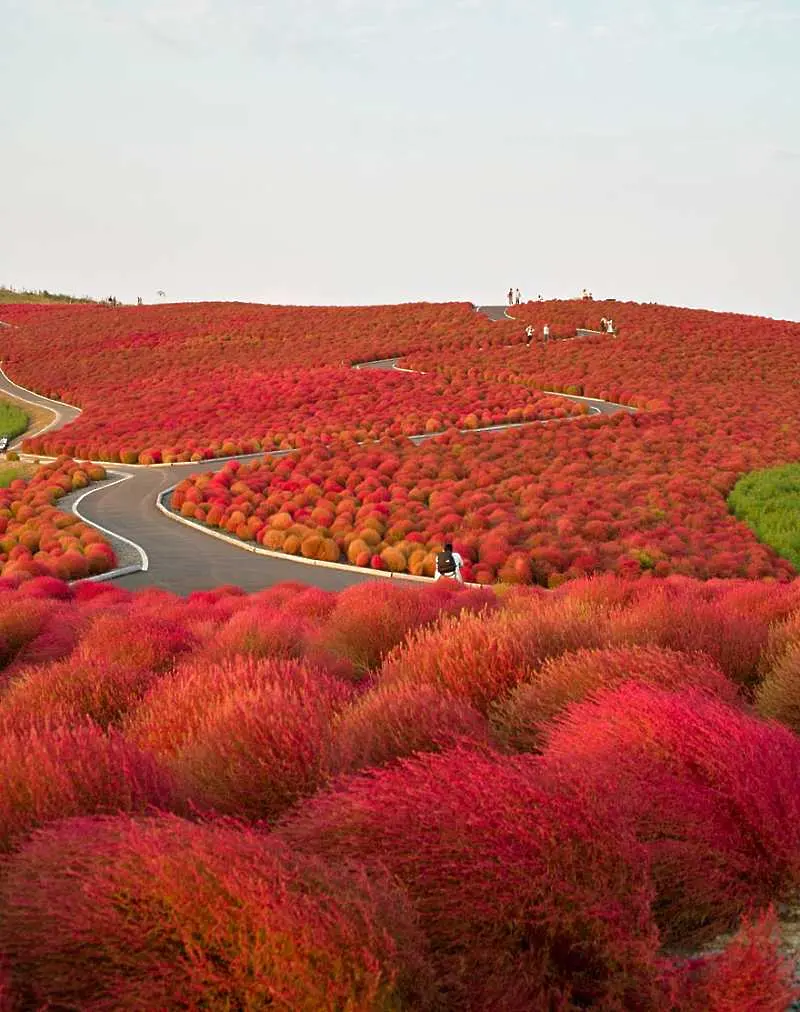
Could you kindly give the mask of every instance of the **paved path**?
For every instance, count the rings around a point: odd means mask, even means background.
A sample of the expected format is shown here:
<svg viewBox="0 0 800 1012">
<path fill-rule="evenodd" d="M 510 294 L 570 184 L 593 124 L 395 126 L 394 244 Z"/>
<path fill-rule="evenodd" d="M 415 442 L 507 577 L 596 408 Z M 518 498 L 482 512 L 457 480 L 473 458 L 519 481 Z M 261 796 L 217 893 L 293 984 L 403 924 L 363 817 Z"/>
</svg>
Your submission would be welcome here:
<svg viewBox="0 0 800 1012">
<path fill-rule="evenodd" d="M 179 594 L 231 584 L 250 592 L 281 582 L 293 580 L 333 590 L 380 578 L 366 570 L 356 569 L 338 570 L 306 565 L 290 556 L 279 558 L 260 556 L 185 525 L 172 521 L 156 508 L 156 497 L 163 491 L 191 474 L 219 470 L 224 462 L 217 460 L 149 468 L 110 464 L 108 469 L 127 480 L 98 485 L 73 508 L 80 517 L 114 537 L 122 537 L 141 549 L 144 569 L 121 577 L 114 582 L 130 589 L 156 586 Z M 77 418 L 81 410 L 43 397 L 16 385 L 0 369 L 0 390 L 54 411 L 56 417 L 45 428 L 57 428 Z M 559 395 L 573 401 L 587 403 L 595 413 L 610 414 L 634 409 L 587 398 Z M 356 368 L 395 369 L 398 357 L 360 364 Z M 502 319 L 505 307 L 491 307 L 481 310 L 492 319 Z M 242 456 L 236 459 L 261 459 L 263 453 Z M 436 434 L 412 437 L 416 444 Z M 518 426 L 494 426 L 482 432 Z M 131 546 L 125 545 L 128 558 Z"/>
</svg>

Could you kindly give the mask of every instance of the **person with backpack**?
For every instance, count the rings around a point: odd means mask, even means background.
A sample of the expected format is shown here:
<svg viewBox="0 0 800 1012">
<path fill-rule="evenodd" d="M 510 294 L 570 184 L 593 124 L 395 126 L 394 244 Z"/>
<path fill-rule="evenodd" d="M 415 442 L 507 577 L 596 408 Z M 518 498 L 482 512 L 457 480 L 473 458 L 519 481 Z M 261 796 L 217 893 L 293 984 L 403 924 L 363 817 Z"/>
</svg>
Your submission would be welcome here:
<svg viewBox="0 0 800 1012">
<path fill-rule="evenodd" d="M 458 553 L 453 551 L 453 547 L 451 542 L 446 542 L 443 551 L 437 554 L 436 561 L 436 569 L 434 581 L 436 581 L 443 577 L 454 579 L 463 584 L 463 577 L 461 573 L 463 565 L 463 557 Z"/>
</svg>

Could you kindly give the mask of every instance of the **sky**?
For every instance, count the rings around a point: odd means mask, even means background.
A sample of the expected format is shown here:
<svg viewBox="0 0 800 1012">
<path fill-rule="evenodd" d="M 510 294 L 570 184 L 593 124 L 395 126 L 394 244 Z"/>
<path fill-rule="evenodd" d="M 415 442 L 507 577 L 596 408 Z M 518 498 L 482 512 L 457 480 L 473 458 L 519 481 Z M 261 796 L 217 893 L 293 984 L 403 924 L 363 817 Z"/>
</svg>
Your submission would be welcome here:
<svg viewBox="0 0 800 1012">
<path fill-rule="evenodd" d="M 225 300 L 332 305 L 454 300 L 493 305 L 514 285 L 526 297 L 567 298 L 587 287 L 596 296 L 737 311 L 800 320 L 800 0 L 243 0 L 0 0 L 0 283 L 133 301 Z"/>
</svg>

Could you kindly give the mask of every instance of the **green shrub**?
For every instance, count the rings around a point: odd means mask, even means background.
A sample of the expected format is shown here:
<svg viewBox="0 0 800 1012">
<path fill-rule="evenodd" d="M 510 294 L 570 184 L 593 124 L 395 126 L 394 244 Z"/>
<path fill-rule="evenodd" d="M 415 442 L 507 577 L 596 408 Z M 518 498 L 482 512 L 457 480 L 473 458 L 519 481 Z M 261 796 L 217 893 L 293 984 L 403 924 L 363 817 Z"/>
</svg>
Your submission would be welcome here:
<svg viewBox="0 0 800 1012">
<path fill-rule="evenodd" d="M 738 482 L 730 494 L 728 503 L 735 516 L 749 525 L 759 539 L 800 569 L 800 462 L 767 470 L 757 471 L 747 475 Z"/>
</svg>

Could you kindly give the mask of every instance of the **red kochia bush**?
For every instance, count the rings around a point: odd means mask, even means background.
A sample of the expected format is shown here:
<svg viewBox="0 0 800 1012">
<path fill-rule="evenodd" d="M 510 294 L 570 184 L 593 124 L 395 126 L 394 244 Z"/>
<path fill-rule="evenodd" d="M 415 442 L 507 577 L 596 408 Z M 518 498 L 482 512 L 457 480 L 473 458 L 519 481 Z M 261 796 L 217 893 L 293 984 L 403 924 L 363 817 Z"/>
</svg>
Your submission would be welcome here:
<svg viewBox="0 0 800 1012">
<path fill-rule="evenodd" d="M 34 732 L 23 735 L 5 734 L 0 740 L 0 851 L 11 849 L 20 837 L 45 823 L 70 816 L 147 810 L 152 807 L 167 809 L 179 803 L 173 779 L 159 767 L 154 759 L 114 733 L 106 734 L 93 724 L 79 728 Z"/>
<path fill-rule="evenodd" d="M 402 881 L 413 898 L 430 941 L 440 977 L 450 996 L 447 1008 L 470 1010 L 504 1009 L 508 1012 L 556 1007 L 647 1008 L 654 991 L 654 963 L 658 941 L 650 917 L 650 884 L 645 854 L 614 818 L 597 817 L 588 799 L 547 789 L 538 782 L 536 761 L 525 756 L 514 760 L 458 748 L 443 754 L 419 756 L 371 774 L 356 776 L 340 788 L 313 797 L 277 832 L 291 847 L 317 855 L 333 865 L 355 856 L 374 866 L 382 864 Z"/>
<path fill-rule="evenodd" d="M 570 703 L 580 701 L 595 692 L 629 681 L 669 689 L 696 686 L 734 705 L 738 699 L 737 688 L 706 655 L 687 654 L 659 647 L 622 647 L 615 648 L 573 651 L 546 661 L 530 682 L 518 686 L 509 696 L 495 707 L 492 713 L 492 725 L 495 737 L 506 746 L 518 751 L 534 751 L 539 748 L 542 728 Z"/>
<path fill-rule="evenodd" d="M 786 1012 L 792 1002 L 800 996 L 800 990 L 794 982 L 794 967 L 791 961 L 782 956 L 779 950 L 778 924 L 774 912 L 770 910 L 753 922 L 747 922 L 724 951 L 720 954 L 696 961 L 684 970 L 685 980 L 677 1008 L 685 1012 Z"/>
<path fill-rule="evenodd" d="M 135 607 L 124 611 L 105 614 L 101 612 L 81 640 L 81 645 L 87 654 L 91 654 L 99 661 L 156 670 L 166 670 L 178 655 L 191 649 L 195 644 L 194 638 L 179 621 L 159 618 L 154 616 L 140 613 Z"/>
<path fill-rule="evenodd" d="M 464 739 L 469 739 L 476 743 L 488 743 L 486 718 L 466 701 L 446 694 L 431 685 L 401 685 L 380 686 L 364 695 L 342 713 L 334 728 L 333 767 L 336 771 L 351 772 L 367 767 L 379 766 L 417 752 L 439 752 Z"/>
<path fill-rule="evenodd" d="M 310 625 L 308 621 L 289 612 L 280 612 L 272 608 L 258 606 L 242 609 L 231 616 L 204 649 L 206 657 L 222 660 L 237 655 L 246 655 L 254 657 L 297 658 L 303 655 Z"/>
<path fill-rule="evenodd" d="M 175 756 L 171 764 L 191 799 L 199 806 L 209 806 L 217 812 L 250 820 L 273 820 L 300 798 L 315 792 L 330 766 L 331 736 L 331 717 L 342 697 L 337 687 L 331 696 L 320 683 L 306 685 L 301 693 L 290 683 L 271 682 L 254 689 L 236 689 L 204 716 L 191 743 Z"/>
<path fill-rule="evenodd" d="M 358 671 L 365 672 L 377 666 L 389 650 L 401 642 L 409 632 L 434 620 L 444 603 L 422 588 L 401 586 L 387 582 L 381 583 L 370 582 L 345 589 L 337 595 L 336 604 L 319 634 L 318 645 L 350 660 Z"/>
<path fill-rule="evenodd" d="M 196 825 L 169 817 L 136 821 L 125 818 L 71 820 L 41 831 L 10 861 L 2 891 L 0 946 L 11 955 L 14 982 L 30 1007 L 77 1008 L 92 1012 L 126 1009 L 277 1009 L 286 1012 L 374 1012 L 379 1009 L 431 1009 L 434 993 L 423 941 L 406 898 L 384 878 L 297 858 L 269 839 L 238 828 Z"/>
<path fill-rule="evenodd" d="M 89 718 L 102 727 L 119 722 L 124 714 L 137 703 L 144 692 L 159 676 L 149 668 L 140 668 L 119 663 L 109 663 L 95 657 L 82 648 L 63 661 L 19 671 L 0 700 L 0 731 L 24 732 L 32 729 L 59 726 L 79 726 Z"/>
<path fill-rule="evenodd" d="M 597 808 L 621 813 L 650 851 L 657 890 L 656 912 L 664 937 L 679 942 L 710 938 L 731 928 L 742 914 L 793 893 L 800 879 L 800 740 L 783 727 L 758 720 L 694 688 L 675 693 L 628 682 L 593 699 L 572 706 L 545 732 L 544 766 L 561 778 L 576 777 L 581 790 L 594 791 Z"/>
<path fill-rule="evenodd" d="M 547 658 L 584 645 L 593 645 L 604 640 L 604 622 L 600 611 L 586 606 L 574 607 L 568 599 L 527 601 L 525 609 L 501 611 L 493 614 L 478 613 L 443 619 L 433 627 L 411 634 L 407 641 L 389 654 L 377 676 L 385 684 L 431 684 L 470 702 L 484 713 L 491 703 L 522 681 L 530 679 L 535 671 Z"/>
<path fill-rule="evenodd" d="M 237 694 L 252 692 L 277 685 L 298 700 L 324 699 L 332 712 L 343 707 L 351 698 L 352 688 L 308 664 L 291 660 L 236 657 L 227 662 L 219 663 L 189 660 L 152 687 L 126 721 L 126 736 L 143 747 L 163 756 L 174 756 L 192 744 L 220 711 L 224 709 L 227 699 Z"/>
</svg>

